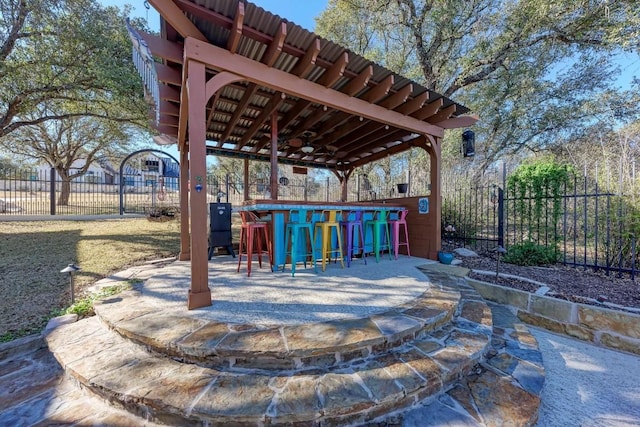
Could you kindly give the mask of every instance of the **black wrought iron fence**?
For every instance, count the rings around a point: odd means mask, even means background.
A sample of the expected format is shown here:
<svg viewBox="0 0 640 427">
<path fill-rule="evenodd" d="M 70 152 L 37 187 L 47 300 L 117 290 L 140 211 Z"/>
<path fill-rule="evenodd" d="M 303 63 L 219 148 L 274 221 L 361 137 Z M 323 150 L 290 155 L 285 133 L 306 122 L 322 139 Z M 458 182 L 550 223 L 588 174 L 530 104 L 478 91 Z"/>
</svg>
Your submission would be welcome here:
<svg viewBox="0 0 640 427">
<path fill-rule="evenodd" d="M 501 188 L 494 184 L 493 185 L 477 186 L 473 187 L 461 185 L 444 185 L 442 193 L 443 197 L 442 206 L 442 238 L 445 243 L 456 243 L 487 251 L 504 244 L 504 237 L 502 224 L 503 216 L 503 192 Z"/>
<path fill-rule="evenodd" d="M 12 170 L 0 169 L 0 218 L 4 215 L 100 215 L 120 213 L 120 189 L 121 183 L 123 188 L 123 212 L 128 213 L 145 213 L 151 208 L 162 206 L 178 207 L 179 203 L 178 188 L 178 179 L 158 176 L 124 175 L 121 180 L 109 174 L 93 172 L 71 180 L 68 185 L 51 169 L 42 168 L 33 170 Z M 64 191 L 68 191 L 68 197 L 63 197 Z"/>
<path fill-rule="evenodd" d="M 278 199 L 285 200 L 314 201 L 340 201 L 342 197 L 342 189 L 341 184 L 337 177 L 333 175 L 314 177 L 303 175 L 295 175 L 290 177 L 284 176 L 278 177 Z M 411 194 L 418 195 L 428 195 L 430 190 L 428 183 L 407 184 L 406 192 L 400 192 L 396 184 L 390 185 L 366 179 L 357 175 L 348 180 L 347 195 L 347 201 L 361 201 L 405 197 Z M 237 205 L 241 204 L 244 199 L 245 183 L 228 175 L 210 175 L 207 182 L 209 195 L 214 196 L 220 194 L 221 200 Z M 270 186 L 270 177 L 260 176 L 251 176 L 247 185 L 249 198 L 254 200 L 271 199 Z"/>
<path fill-rule="evenodd" d="M 515 190 L 503 189 L 504 182 L 478 186 L 465 185 L 443 186 L 442 233 L 443 242 L 459 243 L 478 250 L 491 250 L 500 245 L 506 248 L 529 241 L 549 248 L 554 248 L 560 253 L 560 262 L 566 265 L 604 270 L 608 274 L 629 274 L 633 279 L 638 272 L 640 257 L 637 245 L 637 239 L 640 232 L 640 200 L 632 190 L 626 191 L 620 186 L 615 191 L 609 188 L 603 189 L 596 180 L 586 176 L 574 176 L 563 187 L 558 195 L 534 194 L 530 191 L 523 193 Z"/>
<path fill-rule="evenodd" d="M 0 170 L 0 216 L 5 215 L 94 215 L 130 213 L 144 214 L 157 207 L 179 207 L 179 179 L 158 174 L 140 172 L 122 175 L 93 172 L 71 180 L 68 186 L 68 200 L 61 204 L 61 198 L 65 187 L 64 182 L 51 168 L 42 168 L 31 170 Z M 278 198 L 284 200 L 317 201 L 339 201 L 342 197 L 342 187 L 337 177 L 333 175 L 319 176 L 295 175 L 290 177 L 282 176 L 278 179 Z M 396 184 L 389 184 L 356 176 L 348 181 L 347 201 L 361 201 L 404 196 L 416 193 L 427 184 L 409 183 L 406 194 L 399 192 Z M 244 184 L 225 175 L 210 175 L 207 179 L 207 197 L 210 202 L 219 199 L 239 206 L 244 200 Z M 270 199 L 270 177 L 252 176 L 247 184 L 249 199 Z M 122 187 L 122 204 L 119 196 Z"/>
</svg>

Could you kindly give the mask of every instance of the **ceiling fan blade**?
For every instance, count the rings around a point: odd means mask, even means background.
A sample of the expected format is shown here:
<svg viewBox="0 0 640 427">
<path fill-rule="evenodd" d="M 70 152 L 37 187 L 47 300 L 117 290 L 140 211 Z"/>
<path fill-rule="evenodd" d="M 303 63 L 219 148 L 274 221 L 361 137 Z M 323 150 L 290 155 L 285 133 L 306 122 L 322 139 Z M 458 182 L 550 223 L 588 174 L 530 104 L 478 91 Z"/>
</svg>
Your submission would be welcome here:
<svg viewBox="0 0 640 427">
<path fill-rule="evenodd" d="M 302 139 L 298 138 L 288 139 L 288 145 L 291 147 L 297 148 L 301 147 L 303 143 Z"/>
</svg>

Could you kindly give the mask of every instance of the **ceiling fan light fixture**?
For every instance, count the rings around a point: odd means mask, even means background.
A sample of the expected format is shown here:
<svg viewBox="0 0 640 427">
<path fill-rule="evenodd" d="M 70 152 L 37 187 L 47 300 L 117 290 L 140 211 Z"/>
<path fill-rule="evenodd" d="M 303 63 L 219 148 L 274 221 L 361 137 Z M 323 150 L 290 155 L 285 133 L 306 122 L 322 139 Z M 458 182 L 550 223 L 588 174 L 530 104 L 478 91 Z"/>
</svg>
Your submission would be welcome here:
<svg viewBox="0 0 640 427">
<path fill-rule="evenodd" d="M 306 141 L 302 147 L 301 146 L 301 151 L 306 154 L 309 154 L 313 152 L 314 151 L 314 147 L 312 146 L 310 142 Z"/>
</svg>

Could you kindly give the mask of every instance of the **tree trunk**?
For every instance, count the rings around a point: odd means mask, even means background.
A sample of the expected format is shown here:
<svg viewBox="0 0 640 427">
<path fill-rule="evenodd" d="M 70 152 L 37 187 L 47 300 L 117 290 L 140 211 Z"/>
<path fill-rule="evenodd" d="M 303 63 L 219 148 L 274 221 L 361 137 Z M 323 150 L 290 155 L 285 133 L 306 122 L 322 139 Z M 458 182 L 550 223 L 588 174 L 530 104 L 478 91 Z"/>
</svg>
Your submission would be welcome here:
<svg viewBox="0 0 640 427">
<path fill-rule="evenodd" d="M 61 188 L 61 192 L 57 204 L 59 206 L 68 206 L 71 190 L 71 180 L 67 177 L 62 177 Z"/>
</svg>

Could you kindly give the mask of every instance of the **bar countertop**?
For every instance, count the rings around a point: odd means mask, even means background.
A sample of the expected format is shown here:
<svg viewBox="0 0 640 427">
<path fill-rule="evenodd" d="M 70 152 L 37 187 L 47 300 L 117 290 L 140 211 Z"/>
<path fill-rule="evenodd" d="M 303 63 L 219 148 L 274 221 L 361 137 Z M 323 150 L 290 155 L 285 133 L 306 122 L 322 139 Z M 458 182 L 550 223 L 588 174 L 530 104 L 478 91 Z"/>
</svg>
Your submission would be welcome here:
<svg viewBox="0 0 640 427">
<path fill-rule="evenodd" d="M 295 209 L 332 210 L 396 210 L 403 207 L 392 203 L 380 202 L 376 203 L 368 202 L 310 202 L 300 201 L 278 200 L 252 200 L 244 202 L 242 206 L 233 209 L 239 211 L 245 210 L 249 211 L 260 210 L 270 210 L 277 211 Z"/>
</svg>

